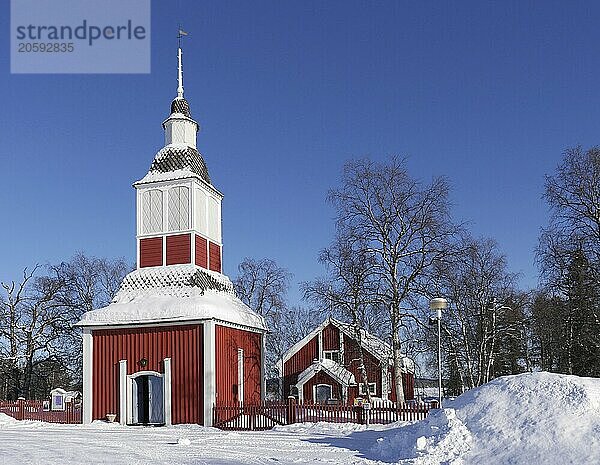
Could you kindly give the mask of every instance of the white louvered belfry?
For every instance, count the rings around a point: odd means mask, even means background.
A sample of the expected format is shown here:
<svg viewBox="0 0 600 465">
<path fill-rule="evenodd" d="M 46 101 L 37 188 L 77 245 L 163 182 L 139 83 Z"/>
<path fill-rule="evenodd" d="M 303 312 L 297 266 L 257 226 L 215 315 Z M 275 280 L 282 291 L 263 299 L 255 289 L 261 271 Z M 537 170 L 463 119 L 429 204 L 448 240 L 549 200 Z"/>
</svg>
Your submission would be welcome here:
<svg viewBox="0 0 600 465">
<path fill-rule="evenodd" d="M 149 190 L 143 193 L 142 200 L 142 230 L 144 234 L 159 233 L 163 231 L 163 196 L 162 191 L 155 189 Z"/>
<path fill-rule="evenodd" d="M 168 215 L 169 231 L 181 231 L 189 229 L 189 205 L 190 201 L 189 188 L 180 186 L 176 187 L 170 188 L 168 192 Z"/>
</svg>

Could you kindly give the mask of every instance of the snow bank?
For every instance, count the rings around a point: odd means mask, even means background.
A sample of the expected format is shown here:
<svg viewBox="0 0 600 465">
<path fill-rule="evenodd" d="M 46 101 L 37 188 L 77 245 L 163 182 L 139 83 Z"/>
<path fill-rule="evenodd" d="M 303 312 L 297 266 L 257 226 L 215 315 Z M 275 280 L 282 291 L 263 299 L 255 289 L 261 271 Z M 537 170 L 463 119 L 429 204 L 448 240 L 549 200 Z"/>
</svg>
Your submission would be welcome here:
<svg viewBox="0 0 600 465">
<path fill-rule="evenodd" d="M 379 438 L 370 451 L 372 458 L 406 464 L 487 464 L 528 464 L 543 465 L 600 463 L 600 379 L 545 373 L 530 373 L 500 378 L 462 395 L 454 401 L 446 403 L 443 410 L 433 411 L 427 420 L 388 432 L 387 436 Z"/>
<path fill-rule="evenodd" d="M 3 413 L 0 413 L 0 427 L 7 425 L 13 425 L 18 424 L 18 420 L 15 419 Z"/>
</svg>

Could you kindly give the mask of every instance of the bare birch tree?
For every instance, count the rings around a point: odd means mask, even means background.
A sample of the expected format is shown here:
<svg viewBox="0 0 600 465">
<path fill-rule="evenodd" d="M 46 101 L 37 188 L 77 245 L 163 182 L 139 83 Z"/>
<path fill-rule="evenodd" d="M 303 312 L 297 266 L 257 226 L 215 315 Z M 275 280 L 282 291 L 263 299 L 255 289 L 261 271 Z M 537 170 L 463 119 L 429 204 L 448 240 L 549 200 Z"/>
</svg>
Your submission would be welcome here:
<svg viewBox="0 0 600 465">
<path fill-rule="evenodd" d="M 455 374 L 459 381 L 459 391 L 463 391 L 487 382 L 494 377 L 497 370 L 503 370 L 502 365 L 517 363 L 524 355 L 526 340 L 524 314 L 526 299 L 515 291 L 516 275 L 508 272 L 505 258 L 498 250 L 497 245 L 492 239 L 474 239 L 466 235 L 455 247 L 455 252 L 450 255 L 451 259 L 436 264 L 436 274 L 439 278 L 439 289 L 451 301 L 451 307 L 444 316 L 442 328 L 444 343 L 447 347 L 449 371 Z M 513 353 L 509 356 L 506 352 L 509 348 Z"/>
<path fill-rule="evenodd" d="M 451 225 L 448 207 L 448 184 L 444 178 L 434 178 L 430 184 L 424 184 L 410 177 L 403 160 L 394 157 L 383 164 L 364 159 L 349 162 L 344 167 L 341 186 L 330 192 L 329 198 L 337 211 L 337 222 L 344 229 L 350 230 L 366 244 L 367 252 L 374 257 L 373 271 L 379 282 L 378 297 L 389 313 L 394 370 L 394 382 L 397 401 L 404 402 L 402 374 L 402 352 L 400 331 L 411 323 L 407 321 L 416 316 L 408 305 L 408 297 L 418 289 L 419 281 L 425 272 L 430 269 L 434 261 L 441 259 L 446 249 L 445 241 L 454 234 L 455 228 Z"/>
<path fill-rule="evenodd" d="M 42 381 L 47 376 L 76 389 L 80 383 L 81 343 L 79 331 L 72 326 L 84 312 L 110 302 L 128 267 L 122 259 L 113 261 L 87 257 L 79 253 L 70 262 L 46 268 L 46 274 L 38 265 L 30 271 L 25 270 L 21 281 L 2 282 L 0 297 L 0 354 L 4 360 L 5 393 L 7 397 L 14 399 L 19 396 L 33 397 L 47 395 L 48 384 Z"/>
<path fill-rule="evenodd" d="M 368 253 L 366 245 L 362 240 L 347 235 L 342 231 L 338 230 L 336 237 L 330 247 L 322 251 L 318 260 L 327 268 L 328 275 L 311 283 L 304 283 L 302 287 L 306 298 L 320 304 L 324 308 L 330 308 L 331 313 L 340 313 L 343 318 L 350 320 L 358 347 L 358 368 L 368 401 L 371 402 L 371 395 L 368 388 L 369 382 L 364 356 L 362 340 L 367 320 L 377 303 L 378 287 L 377 281 L 373 279 L 374 260 L 372 255 Z"/>
<path fill-rule="evenodd" d="M 282 355 L 287 348 L 285 328 L 286 314 L 288 312 L 286 299 L 291 275 L 287 270 L 279 266 L 273 260 L 267 259 L 256 260 L 246 257 L 238 266 L 238 275 L 234 281 L 234 287 L 239 298 L 257 313 L 264 317 L 270 332 L 266 340 L 266 371 L 268 376 L 273 377 L 277 376 L 276 367 L 276 362 Z"/>
</svg>

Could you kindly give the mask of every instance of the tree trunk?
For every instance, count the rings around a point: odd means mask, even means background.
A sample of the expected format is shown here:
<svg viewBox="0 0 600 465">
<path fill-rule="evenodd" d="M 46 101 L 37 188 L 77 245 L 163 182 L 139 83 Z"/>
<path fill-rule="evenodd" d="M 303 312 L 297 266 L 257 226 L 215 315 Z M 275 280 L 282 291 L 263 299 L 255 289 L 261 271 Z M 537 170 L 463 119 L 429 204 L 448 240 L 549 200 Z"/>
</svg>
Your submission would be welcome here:
<svg viewBox="0 0 600 465">
<path fill-rule="evenodd" d="M 398 405 L 405 403 L 402 374 L 402 354 L 400 348 L 400 341 L 398 327 L 398 323 L 394 321 L 392 325 L 393 329 L 392 341 L 393 357 L 394 381 L 395 386 L 396 400 Z"/>
</svg>

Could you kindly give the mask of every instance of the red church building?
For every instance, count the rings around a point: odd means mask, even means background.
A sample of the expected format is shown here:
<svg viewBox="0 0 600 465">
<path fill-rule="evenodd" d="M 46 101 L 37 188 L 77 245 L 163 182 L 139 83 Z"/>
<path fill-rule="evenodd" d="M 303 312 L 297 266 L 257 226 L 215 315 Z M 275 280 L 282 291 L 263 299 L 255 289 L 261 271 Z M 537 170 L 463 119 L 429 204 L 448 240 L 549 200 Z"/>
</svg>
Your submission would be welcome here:
<svg viewBox="0 0 600 465">
<path fill-rule="evenodd" d="M 374 399 L 396 401 L 396 395 L 393 383 L 393 374 L 392 351 L 389 344 L 363 330 L 360 338 L 368 381 L 368 386 L 363 386 L 359 369 L 359 344 L 352 326 L 332 318 L 328 318 L 305 337 L 289 349 L 278 362 L 283 397 L 292 395 L 305 402 L 332 402 L 353 403 L 354 399 L 365 396 L 367 388 Z M 402 372 L 405 400 L 414 400 L 414 363 L 408 357 L 403 357 Z"/>
<path fill-rule="evenodd" d="M 162 124 L 165 134 L 165 146 L 156 154 L 147 174 L 135 183 L 137 211 L 137 268 L 125 277 L 111 305 L 85 313 L 78 324 L 83 330 L 83 422 L 88 423 L 114 413 L 121 424 L 163 424 L 194 423 L 211 425 L 213 404 L 220 402 L 257 402 L 264 396 L 264 341 L 266 330 L 264 320 L 236 297 L 232 283 L 222 272 L 221 204 L 223 196 L 213 184 L 203 157 L 195 147 L 199 125 L 191 116 L 189 104 L 184 97 L 180 48 L 178 51 L 179 68 L 177 97 L 172 101 L 170 115 Z"/>
</svg>

